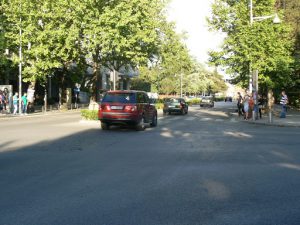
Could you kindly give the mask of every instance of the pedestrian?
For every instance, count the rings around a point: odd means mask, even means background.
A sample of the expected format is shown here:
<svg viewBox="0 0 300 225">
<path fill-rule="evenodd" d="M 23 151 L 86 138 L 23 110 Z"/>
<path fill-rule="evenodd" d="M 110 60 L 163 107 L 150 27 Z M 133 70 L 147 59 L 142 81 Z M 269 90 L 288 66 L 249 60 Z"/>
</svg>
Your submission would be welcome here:
<svg viewBox="0 0 300 225">
<path fill-rule="evenodd" d="M 260 95 L 258 95 L 258 106 L 259 116 L 260 120 L 262 117 L 262 110 L 264 106 L 265 102 L 262 96 Z"/>
<path fill-rule="evenodd" d="M 236 93 L 238 94 L 237 101 L 238 115 L 241 116 L 245 113 L 242 112 L 244 111 L 243 108 L 243 98 L 240 92 Z"/>
<path fill-rule="evenodd" d="M 19 102 L 18 92 L 15 92 L 15 95 L 13 97 L 13 106 L 14 110 L 13 113 L 15 116 L 18 110 L 18 100 Z"/>
<path fill-rule="evenodd" d="M 286 118 L 287 106 L 288 102 L 288 98 L 285 92 L 286 91 L 282 91 L 281 96 L 280 104 L 282 108 L 280 116 L 280 118 Z"/>
<path fill-rule="evenodd" d="M 27 105 L 28 107 L 27 93 L 24 93 L 21 99 L 22 101 L 22 113 L 26 115 L 27 115 Z"/>
<path fill-rule="evenodd" d="M 248 120 L 249 116 L 249 105 L 250 95 L 249 97 L 248 92 L 246 92 L 246 94 L 243 99 L 244 111 L 244 120 Z"/>
<path fill-rule="evenodd" d="M 254 98 L 252 92 L 249 96 L 249 107 L 248 114 L 248 118 L 252 118 L 253 117 L 253 113 L 255 109 Z"/>
<path fill-rule="evenodd" d="M 0 113 L 4 112 L 3 111 L 4 105 L 4 96 L 2 90 L 0 90 Z"/>
<path fill-rule="evenodd" d="M 5 88 L 3 92 L 4 101 L 3 104 L 4 110 L 7 111 L 7 104 L 9 107 L 9 92 L 7 88 Z"/>
</svg>

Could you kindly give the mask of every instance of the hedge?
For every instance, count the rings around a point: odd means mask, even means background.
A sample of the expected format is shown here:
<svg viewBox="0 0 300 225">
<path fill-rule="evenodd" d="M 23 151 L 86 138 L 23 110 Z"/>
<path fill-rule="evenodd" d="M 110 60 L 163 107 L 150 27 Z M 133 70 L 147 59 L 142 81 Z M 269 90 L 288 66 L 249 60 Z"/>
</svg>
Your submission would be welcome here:
<svg viewBox="0 0 300 225">
<path fill-rule="evenodd" d="M 201 100 L 202 99 L 196 98 L 192 99 L 191 99 L 187 101 L 188 105 L 192 106 L 190 105 L 196 105 L 200 104 Z"/>
<path fill-rule="evenodd" d="M 83 109 L 82 111 L 81 109 L 81 114 L 82 118 L 86 119 L 87 120 L 98 120 L 98 110 L 93 110 Z"/>
</svg>

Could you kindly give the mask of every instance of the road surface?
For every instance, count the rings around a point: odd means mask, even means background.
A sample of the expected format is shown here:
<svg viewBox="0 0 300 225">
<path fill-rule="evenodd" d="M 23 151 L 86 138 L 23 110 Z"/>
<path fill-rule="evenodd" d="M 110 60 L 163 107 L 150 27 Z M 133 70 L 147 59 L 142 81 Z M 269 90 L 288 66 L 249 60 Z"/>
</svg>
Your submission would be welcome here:
<svg viewBox="0 0 300 225">
<path fill-rule="evenodd" d="M 245 123 L 234 117 L 230 117 L 224 112 L 227 105 L 217 105 L 215 109 L 202 109 L 192 106 L 188 115 L 171 115 L 159 117 L 159 125 L 155 128 L 148 128 L 142 132 L 138 132 L 133 129 L 114 127 L 108 131 L 101 131 L 99 123 L 80 123 L 80 113 L 70 113 L 8 119 L 1 119 L 0 160 L 0 224 L 6 225 L 61 224 L 140 225 L 182 225 L 259 224 L 300 225 L 300 128 L 290 128 L 261 126 Z"/>
</svg>

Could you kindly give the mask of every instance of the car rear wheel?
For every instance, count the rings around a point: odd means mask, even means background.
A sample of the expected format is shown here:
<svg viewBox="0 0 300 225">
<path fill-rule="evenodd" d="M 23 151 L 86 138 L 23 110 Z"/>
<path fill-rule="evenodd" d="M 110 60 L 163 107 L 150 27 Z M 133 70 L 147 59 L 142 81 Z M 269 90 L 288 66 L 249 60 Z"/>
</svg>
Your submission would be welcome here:
<svg viewBox="0 0 300 225">
<path fill-rule="evenodd" d="M 101 126 L 102 130 L 109 130 L 109 124 L 104 122 L 101 122 Z"/>
<path fill-rule="evenodd" d="M 145 130 L 144 117 L 136 124 L 136 127 L 135 127 L 137 131 L 141 131 Z"/>
<path fill-rule="evenodd" d="M 157 125 L 157 116 L 158 115 L 154 114 L 152 120 L 152 122 L 150 124 L 151 127 L 156 127 Z"/>
</svg>

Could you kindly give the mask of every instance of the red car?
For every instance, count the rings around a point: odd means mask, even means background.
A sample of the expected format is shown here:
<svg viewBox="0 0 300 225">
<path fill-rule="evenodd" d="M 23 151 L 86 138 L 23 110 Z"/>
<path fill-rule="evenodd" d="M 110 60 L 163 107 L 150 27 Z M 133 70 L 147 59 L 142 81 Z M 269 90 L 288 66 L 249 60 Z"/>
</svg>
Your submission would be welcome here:
<svg viewBox="0 0 300 225">
<path fill-rule="evenodd" d="M 98 117 L 101 122 L 101 126 L 103 130 L 109 129 L 110 125 L 124 125 L 134 125 L 137 130 L 144 130 L 145 126 L 145 123 L 149 123 L 153 127 L 157 126 L 157 111 L 154 105 L 150 104 L 149 98 L 146 92 L 140 91 L 108 91 L 104 96 L 99 106 Z"/>
</svg>

